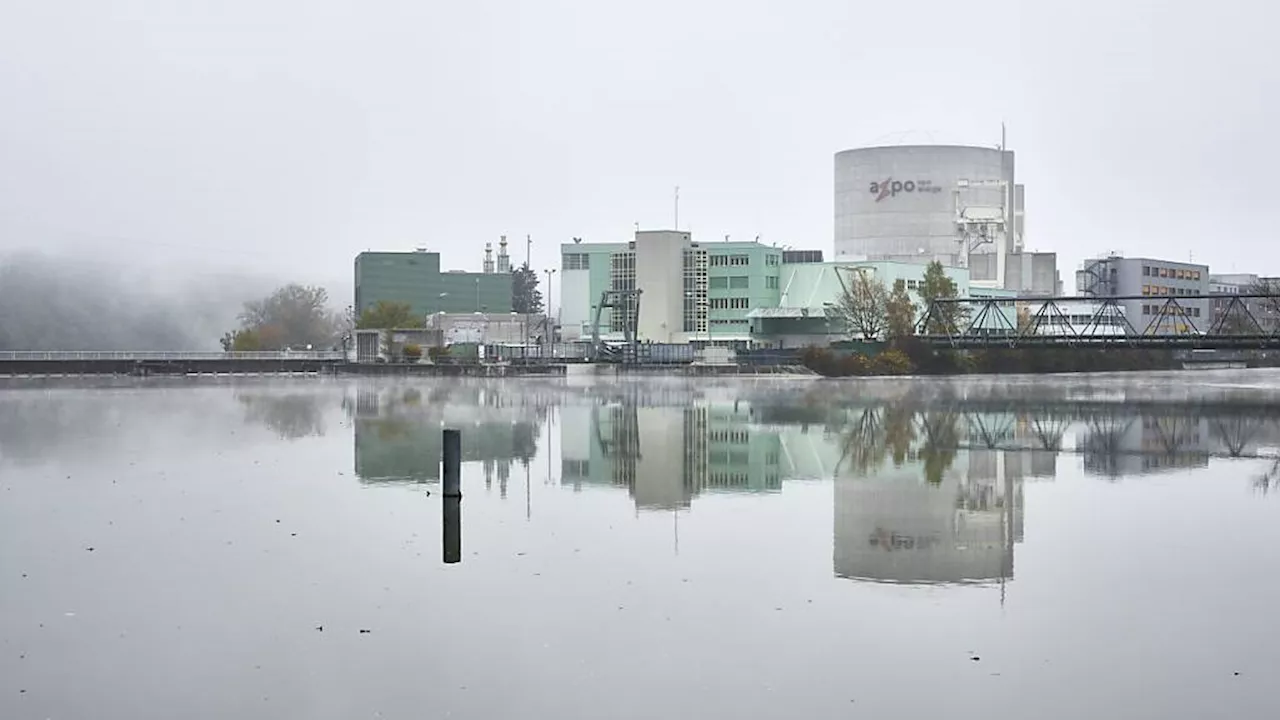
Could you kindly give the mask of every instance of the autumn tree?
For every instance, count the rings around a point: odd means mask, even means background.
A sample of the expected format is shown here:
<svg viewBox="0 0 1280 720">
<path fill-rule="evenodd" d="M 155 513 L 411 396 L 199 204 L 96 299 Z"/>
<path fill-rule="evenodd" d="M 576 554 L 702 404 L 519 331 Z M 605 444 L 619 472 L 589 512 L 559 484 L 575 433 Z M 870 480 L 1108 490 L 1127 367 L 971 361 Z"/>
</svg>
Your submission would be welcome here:
<svg viewBox="0 0 1280 720">
<path fill-rule="evenodd" d="M 851 277 L 847 283 L 842 282 L 842 293 L 832 308 L 834 317 L 841 321 L 845 330 L 850 336 L 859 335 L 865 340 L 871 340 L 877 338 L 886 326 L 888 294 L 883 283 L 864 271 L 856 270 L 850 273 Z"/>
<path fill-rule="evenodd" d="M 913 334 L 916 321 L 917 308 L 906 288 L 905 281 L 901 279 L 897 279 L 886 301 L 886 326 L 887 336 L 894 340 L 907 337 Z"/>
<path fill-rule="evenodd" d="M 537 314 L 543 312 L 543 301 L 541 293 L 538 288 L 539 280 L 537 273 L 527 262 L 512 272 L 512 311 L 521 314 Z"/>
<path fill-rule="evenodd" d="M 228 332 L 219 340 L 224 352 L 256 352 L 262 350 L 262 338 L 257 330 L 242 329 Z"/>
<path fill-rule="evenodd" d="M 969 309 L 961 303 L 944 302 L 934 305 L 935 301 L 955 300 L 958 296 L 958 287 L 955 281 L 946 275 L 945 269 L 939 261 L 933 261 L 927 266 L 917 291 L 927 316 L 925 332 L 929 334 L 957 334 L 963 331 L 962 325 L 969 315 Z"/>
<path fill-rule="evenodd" d="M 239 318 L 241 328 L 222 337 L 223 348 L 256 344 L 258 350 L 273 350 L 301 346 L 327 346 L 334 340 L 338 326 L 337 316 L 329 309 L 327 291 L 320 287 L 291 284 L 279 288 L 270 295 L 262 299 L 246 302 Z"/>
<path fill-rule="evenodd" d="M 357 329 L 397 329 L 420 328 L 425 325 L 424 318 L 415 314 L 410 304 L 383 300 L 378 302 L 373 306 L 365 309 L 360 315 L 356 325 Z"/>
<path fill-rule="evenodd" d="M 1016 309 L 1016 330 L 1019 335 L 1031 335 L 1036 334 L 1038 327 L 1038 322 L 1032 313 L 1030 307 L 1026 305 L 1022 305 Z M 1078 331 L 1083 328 L 1077 328 Z"/>
</svg>

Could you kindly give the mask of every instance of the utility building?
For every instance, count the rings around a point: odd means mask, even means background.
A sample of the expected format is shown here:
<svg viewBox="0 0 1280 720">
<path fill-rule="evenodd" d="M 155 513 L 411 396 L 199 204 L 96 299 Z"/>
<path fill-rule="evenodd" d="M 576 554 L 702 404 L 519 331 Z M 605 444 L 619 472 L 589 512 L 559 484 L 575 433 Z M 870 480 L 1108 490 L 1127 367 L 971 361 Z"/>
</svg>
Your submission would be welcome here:
<svg viewBox="0 0 1280 720">
<path fill-rule="evenodd" d="M 412 252 L 362 252 L 354 260 L 355 299 L 354 306 L 358 314 L 382 301 L 409 303 L 415 315 L 424 316 L 439 313 L 508 313 L 512 311 L 512 274 L 508 271 L 481 273 L 458 271 L 441 272 L 439 253 L 420 250 Z M 506 259 L 505 245 L 498 261 L 499 268 L 510 265 Z"/>
</svg>

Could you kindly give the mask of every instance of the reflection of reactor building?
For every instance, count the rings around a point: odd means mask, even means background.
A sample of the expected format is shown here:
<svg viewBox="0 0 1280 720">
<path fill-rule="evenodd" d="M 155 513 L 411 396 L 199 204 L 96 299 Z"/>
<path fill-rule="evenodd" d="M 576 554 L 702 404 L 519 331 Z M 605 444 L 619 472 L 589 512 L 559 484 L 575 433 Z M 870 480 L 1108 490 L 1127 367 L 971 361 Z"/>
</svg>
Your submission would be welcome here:
<svg viewBox="0 0 1280 720">
<path fill-rule="evenodd" d="M 629 403 L 603 406 L 563 406 L 560 410 L 563 483 L 577 487 L 587 484 L 627 487 L 638 507 L 654 509 L 686 508 L 694 497 L 705 491 L 776 491 L 781 488 L 779 439 L 777 434 L 755 430 L 745 425 L 750 414 L 747 406 L 640 407 Z"/>
<path fill-rule="evenodd" d="M 837 477 L 834 492 L 834 572 L 839 577 L 906 583 L 947 583 L 991 581 L 1013 577 L 1013 544 L 1022 540 L 1022 483 L 1020 479 L 981 477 L 981 473 L 950 471 L 935 485 L 925 481 L 920 466 L 911 463 L 866 477 Z M 963 465 L 963 452 L 955 465 Z"/>
</svg>

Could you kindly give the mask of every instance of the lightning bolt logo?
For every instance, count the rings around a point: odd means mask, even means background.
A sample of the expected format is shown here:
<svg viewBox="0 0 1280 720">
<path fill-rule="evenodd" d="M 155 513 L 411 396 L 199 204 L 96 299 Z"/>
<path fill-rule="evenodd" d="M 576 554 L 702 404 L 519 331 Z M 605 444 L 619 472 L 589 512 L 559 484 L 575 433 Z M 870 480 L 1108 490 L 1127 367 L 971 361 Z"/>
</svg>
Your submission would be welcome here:
<svg viewBox="0 0 1280 720">
<path fill-rule="evenodd" d="M 892 181 L 892 177 L 889 177 L 880 183 L 878 194 L 874 202 L 879 202 L 889 195 Z"/>
</svg>

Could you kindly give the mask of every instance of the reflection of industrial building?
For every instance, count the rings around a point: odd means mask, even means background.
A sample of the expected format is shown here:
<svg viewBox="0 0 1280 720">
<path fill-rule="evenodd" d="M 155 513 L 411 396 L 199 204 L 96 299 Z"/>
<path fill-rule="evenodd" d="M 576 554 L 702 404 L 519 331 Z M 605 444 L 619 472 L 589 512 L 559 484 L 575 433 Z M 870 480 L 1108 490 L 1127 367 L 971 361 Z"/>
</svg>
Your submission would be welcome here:
<svg viewBox="0 0 1280 720">
<path fill-rule="evenodd" d="M 560 409 L 563 484 L 579 487 L 587 483 L 627 487 L 638 507 L 667 509 L 688 506 L 693 498 L 704 492 L 727 491 L 747 492 L 776 491 L 781 488 L 781 452 L 778 434 L 750 426 L 747 405 L 708 405 L 677 407 L 643 407 L 625 403 L 593 406 L 565 406 Z"/>
<path fill-rule="evenodd" d="M 433 404 L 412 391 L 401 394 L 366 392 L 357 394 L 353 414 L 355 474 L 364 482 L 417 481 L 437 481 L 440 476 L 442 426 L 462 427 L 462 461 L 483 463 L 487 483 L 491 483 L 495 475 L 504 486 L 512 463 L 530 461 L 535 455 L 540 418 L 526 409 L 516 408 L 507 409 L 472 405 Z"/>
</svg>

